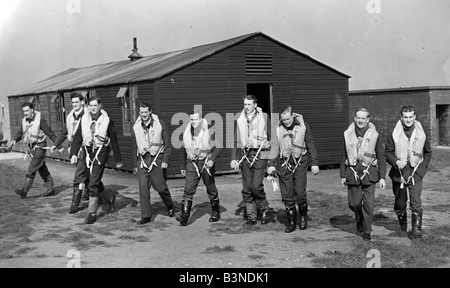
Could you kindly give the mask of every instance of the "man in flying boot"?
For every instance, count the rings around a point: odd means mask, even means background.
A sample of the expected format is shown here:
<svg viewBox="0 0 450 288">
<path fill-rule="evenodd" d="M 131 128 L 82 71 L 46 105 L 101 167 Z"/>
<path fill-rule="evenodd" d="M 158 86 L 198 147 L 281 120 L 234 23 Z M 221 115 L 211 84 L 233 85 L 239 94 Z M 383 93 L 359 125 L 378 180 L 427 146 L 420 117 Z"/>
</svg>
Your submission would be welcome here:
<svg viewBox="0 0 450 288">
<path fill-rule="evenodd" d="M 275 160 L 269 160 L 269 167 L 267 172 L 271 177 L 276 170 L 279 177 L 280 188 L 283 202 L 285 206 L 287 218 L 289 223 L 285 230 L 286 234 L 296 230 L 297 220 L 297 211 L 296 204 L 297 202 L 300 218 L 299 229 L 304 230 L 307 228 L 307 214 L 308 210 L 306 189 L 307 185 L 307 174 L 308 166 L 311 162 L 311 170 L 315 176 L 319 172 L 318 159 L 312 133 L 309 126 L 304 120 L 302 115 L 297 113 L 292 113 L 292 106 L 284 106 L 280 113 L 280 122 L 277 128 L 276 133 L 280 150 L 279 157 Z"/>
<path fill-rule="evenodd" d="M 376 183 L 380 181 L 380 188 L 384 189 L 386 184 L 385 180 L 386 168 L 386 162 L 383 145 L 374 125 L 370 121 L 370 113 L 366 108 L 361 108 L 356 111 L 353 122 L 344 133 L 344 145 L 340 167 L 341 187 L 347 187 L 349 208 L 355 213 L 357 231 L 363 234 L 363 240 L 367 241 L 371 240 L 372 225 Z"/>
<path fill-rule="evenodd" d="M 70 152 L 70 148 L 73 137 L 78 129 L 82 118 L 84 114 L 88 114 L 89 112 L 88 108 L 84 106 L 84 98 L 79 92 L 75 92 L 70 95 L 73 109 L 69 113 L 66 118 L 66 125 L 58 136 L 57 140 L 55 141 L 50 150 L 52 152 L 58 147 L 67 139 L 69 143 L 69 154 Z M 81 200 L 85 192 L 85 197 L 89 198 L 87 191 L 87 186 L 89 182 L 89 172 L 86 166 L 85 159 L 85 151 L 81 148 L 77 155 L 73 155 L 71 158 L 71 164 L 76 164 L 76 168 L 73 183 L 73 194 L 70 208 L 68 213 L 72 214 L 78 212 Z"/>
<path fill-rule="evenodd" d="M 172 198 L 164 176 L 164 169 L 167 169 L 171 154 L 171 149 L 170 140 L 166 124 L 156 114 L 152 113 L 152 109 L 150 104 L 146 102 L 141 102 L 139 109 L 139 116 L 133 127 L 137 145 L 137 171 L 139 187 L 141 214 L 141 219 L 136 222 L 139 225 L 145 224 L 151 221 L 152 213 L 152 208 L 150 198 L 150 188 L 152 187 L 157 191 L 167 208 L 169 217 L 174 217 L 175 215 Z"/>
<path fill-rule="evenodd" d="M 33 103 L 27 102 L 22 104 L 22 108 L 24 115 L 20 128 L 13 139 L 10 144 L 11 149 L 18 141 L 23 140 L 27 147 L 26 157 L 29 154 L 32 158 L 26 176 L 26 180 L 21 189 L 15 189 L 14 192 L 23 198 L 26 198 L 35 178 L 36 173 L 38 172 L 44 181 L 47 188 L 45 193 L 41 196 L 46 197 L 55 195 L 54 182 L 52 177 L 45 162 L 47 146 L 47 136 L 53 141 L 55 141 L 57 137 L 47 122 L 42 116 L 40 112 L 36 111 Z"/>
<path fill-rule="evenodd" d="M 105 190 L 102 180 L 105 167 L 108 160 L 109 154 L 112 148 L 117 169 L 122 166 L 122 158 L 113 122 L 108 115 L 102 108 L 101 99 L 98 97 L 93 97 L 88 100 L 88 105 L 89 113 L 82 115 L 80 126 L 75 133 L 70 150 L 70 155 L 71 159 L 76 159 L 80 149 L 84 149 L 86 160 L 86 166 L 89 171 L 89 182 L 88 186 L 89 200 L 88 213 L 84 222 L 87 224 L 93 224 L 97 219 L 97 213 L 99 198 Z M 115 212 L 115 195 L 102 195 L 109 204 L 109 212 Z"/>
<path fill-rule="evenodd" d="M 412 235 L 414 239 L 422 238 L 422 220 L 423 210 L 421 197 L 424 177 L 431 160 L 432 152 L 429 140 L 420 122 L 416 120 L 416 112 L 414 106 L 403 106 L 400 111 L 400 119 L 397 123 L 393 131 L 389 136 L 385 145 L 386 159 L 388 163 L 392 166 L 389 175 L 392 180 L 393 193 L 395 197 L 394 209 L 399 221 L 401 231 L 407 232 L 407 214 L 406 210 L 407 206 L 408 193 L 409 193 L 412 225 Z"/>
<path fill-rule="evenodd" d="M 187 126 L 183 136 L 183 142 L 184 150 L 182 154 L 181 165 L 181 174 L 186 177 L 184 192 L 182 199 L 181 211 L 175 216 L 182 226 L 187 225 L 191 210 L 193 198 L 197 190 L 198 185 L 201 178 L 205 186 L 211 204 L 212 212 L 209 222 L 215 222 L 220 220 L 220 206 L 218 190 L 215 184 L 215 163 L 217 158 L 220 154 L 221 149 L 215 146 L 214 142 L 211 138 L 212 133 L 208 128 L 208 123 L 206 119 L 202 118 L 202 112 L 197 110 L 190 113 L 190 122 Z"/>
<path fill-rule="evenodd" d="M 257 224 L 257 207 L 259 206 L 262 212 L 261 224 L 266 224 L 270 220 L 268 215 L 269 205 L 264 188 L 263 180 L 265 176 L 269 159 L 275 159 L 278 153 L 277 141 L 270 141 L 270 136 L 267 131 L 267 114 L 263 112 L 261 108 L 257 107 L 257 99 L 254 95 L 250 94 L 244 97 L 244 108 L 237 118 L 236 140 L 236 144 L 231 151 L 231 158 L 230 167 L 236 170 L 241 169 L 243 188 L 241 192 L 244 200 L 247 216 L 247 220 L 244 225 L 251 226 Z"/>
</svg>

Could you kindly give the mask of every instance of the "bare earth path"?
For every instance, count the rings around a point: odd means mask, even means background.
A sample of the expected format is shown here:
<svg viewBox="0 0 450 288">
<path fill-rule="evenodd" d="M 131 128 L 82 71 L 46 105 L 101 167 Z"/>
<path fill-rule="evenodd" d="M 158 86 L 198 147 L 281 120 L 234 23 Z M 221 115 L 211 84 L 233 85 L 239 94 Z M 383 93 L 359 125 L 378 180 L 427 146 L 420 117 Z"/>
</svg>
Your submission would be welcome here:
<svg viewBox="0 0 450 288">
<path fill-rule="evenodd" d="M 54 267 L 63 268 L 71 265 L 74 255 L 79 255 L 80 267 L 215 267 L 219 268 L 272 267 L 317 267 L 312 259 L 332 253 L 343 253 L 351 250 L 355 241 L 362 241 L 361 236 L 356 233 L 351 211 L 335 214 L 329 206 L 330 200 L 340 207 L 347 207 L 346 194 L 339 184 L 339 173 L 337 169 L 323 170 L 316 176 L 308 173 L 308 195 L 310 203 L 310 221 L 308 229 L 304 231 L 297 230 L 289 234 L 284 233 L 285 215 L 279 192 L 273 192 L 270 182 L 264 182 L 272 211 L 273 222 L 263 226 L 259 224 L 250 229 L 243 229 L 242 209 L 238 205 L 242 199 L 240 194 L 241 186 L 240 174 L 216 177 L 221 202 L 222 220 L 215 223 L 209 223 L 210 205 L 203 185 L 201 183 L 194 199 L 194 211 L 187 227 L 181 227 L 174 218 L 169 218 L 158 194 L 152 190 L 152 200 L 155 210 L 154 217 L 149 225 L 138 226 L 134 223 L 140 216 L 137 180 L 133 174 L 110 170 L 105 171 L 104 181 L 106 188 L 117 193 L 117 213 L 107 214 L 100 208 L 100 219 L 92 225 L 82 224 L 86 214 L 86 202 L 82 211 L 70 216 L 67 212 L 71 199 L 74 165 L 49 159 L 47 163 L 55 181 L 57 196 L 45 198 L 39 197 L 45 190 L 43 182 L 38 176 L 28 198 L 23 200 L 13 193 L 13 188 L 21 186 L 29 162 L 23 160 L 21 153 L 0 153 L 0 204 L 3 211 L 0 216 L 3 226 L 11 219 L 16 220 L 18 216 L 25 221 L 8 234 L 1 234 L 0 267 Z M 390 180 L 385 191 L 377 189 L 377 198 L 382 197 L 388 205 L 375 207 L 374 239 L 388 239 L 407 245 L 411 241 L 406 237 L 389 236 L 398 228 L 392 206 Z M 441 205 L 445 212 L 450 204 L 449 181 L 450 170 L 428 173 L 423 192 L 424 208 Z M 424 214 L 424 230 L 450 222 L 449 212 L 443 213 L 435 209 Z M 178 210 L 185 179 L 172 179 L 167 181 Z M 18 207 L 13 211 L 3 208 L 12 203 Z"/>
</svg>

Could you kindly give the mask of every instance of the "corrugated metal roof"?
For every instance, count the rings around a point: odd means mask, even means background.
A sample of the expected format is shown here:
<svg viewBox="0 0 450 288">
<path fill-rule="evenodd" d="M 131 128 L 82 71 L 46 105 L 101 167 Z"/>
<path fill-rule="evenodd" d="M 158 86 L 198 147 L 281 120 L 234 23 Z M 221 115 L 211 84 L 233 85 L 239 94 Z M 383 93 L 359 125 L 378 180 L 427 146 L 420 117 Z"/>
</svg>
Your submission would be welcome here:
<svg viewBox="0 0 450 288">
<path fill-rule="evenodd" d="M 125 60 L 81 68 L 72 68 L 45 79 L 34 84 L 30 87 L 11 96 L 48 93 L 51 92 L 88 89 L 96 87 L 116 85 L 145 81 L 155 80 L 189 65 L 258 34 L 287 47 L 286 45 L 271 38 L 260 32 L 255 32 L 226 40 L 177 51 L 148 56 L 135 61 Z M 317 61 L 306 55 L 288 47 L 289 48 L 336 72 L 348 77 L 350 77 L 326 65 Z"/>
</svg>

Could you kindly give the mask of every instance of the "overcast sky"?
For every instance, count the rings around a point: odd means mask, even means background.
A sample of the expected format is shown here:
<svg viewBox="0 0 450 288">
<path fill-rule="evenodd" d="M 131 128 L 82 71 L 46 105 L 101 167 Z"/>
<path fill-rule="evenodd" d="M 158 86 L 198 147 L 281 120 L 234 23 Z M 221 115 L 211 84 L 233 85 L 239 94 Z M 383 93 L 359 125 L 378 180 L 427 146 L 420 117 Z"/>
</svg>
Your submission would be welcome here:
<svg viewBox="0 0 450 288">
<path fill-rule="evenodd" d="M 14 94 L 36 82 L 72 67 L 81 67 L 127 59 L 131 53 L 133 37 L 137 37 L 139 52 L 144 56 L 218 41 L 259 31 L 352 77 L 349 81 L 351 90 L 424 86 L 450 85 L 450 0 L 444 0 L 129 0 L 0 0 L 0 96 Z"/>
</svg>

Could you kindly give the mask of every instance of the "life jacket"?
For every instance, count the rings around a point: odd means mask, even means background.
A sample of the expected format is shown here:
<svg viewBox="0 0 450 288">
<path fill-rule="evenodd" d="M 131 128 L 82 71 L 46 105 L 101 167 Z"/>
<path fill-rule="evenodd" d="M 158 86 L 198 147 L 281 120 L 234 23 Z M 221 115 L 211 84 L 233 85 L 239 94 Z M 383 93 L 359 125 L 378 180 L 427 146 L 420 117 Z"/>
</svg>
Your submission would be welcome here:
<svg viewBox="0 0 450 288">
<path fill-rule="evenodd" d="M 101 110 L 101 114 L 96 121 L 92 120 L 90 113 L 85 113 L 81 120 L 83 141 L 83 145 L 90 146 L 94 144 L 96 148 L 109 144 L 109 139 L 107 136 L 107 132 L 110 120 L 108 115 L 105 110 Z M 94 125 L 94 129 L 93 134 L 91 131 L 91 125 Z"/>
<path fill-rule="evenodd" d="M 344 133 L 345 143 L 347 155 L 347 161 L 350 166 L 355 166 L 358 161 L 360 161 L 366 167 L 370 165 L 376 166 L 377 162 L 375 150 L 378 137 L 378 133 L 374 125 L 369 122 L 369 127 L 365 133 L 363 137 L 357 137 L 355 131 L 355 125 L 353 122 Z"/>
<path fill-rule="evenodd" d="M 393 132 L 393 138 L 395 145 L 395 154 L 397 158 L 401 161 L 410 162 L 411 167 L 415 167 L 418 163 L 422 161 L 423 157 L 423 150 L 426 138 L 426 135 L 420 122 L 416 121 L 414 123 L 415 126 L 410 138 L 408 138 L 404 132 L 402 122 L 399 120 L 396 125 Z"/>
<path fill-rule="evenodd" d="M 211 151 L 211 143 L 210 134 L 208 128 L 208 123 L 206 119 L 202 119 L 201 125 L 201 129 L 197 137 L 191 134 L 191 130 L 192 124 L 187 125 L 183 135 L 183 143 L 187 153 L 188 159 L 197 159 L 202 160 L 206 158 Z"/>
<path fill-rule="evenodd" d="M 267 134 L 265 127 L 266 122 L 261 108 L 256 107 L 256 111 L 253 117 L 249 124 L 245 115 L 245 110 L 243 110 L 237 120 L 237 125 L 238 125 L 240 141 L 238 144 L 241 145 L 240 148 L 259 148 L 262 143 L 268 139 Z M 271 147 L 267 141 L 263 146 L 265 148 Z"/>
<path fill-rule="evenodd" d="M 68 141 L 71 142 L 73 138 L 73 137 L 77 130 L 81 121 L 81 117 L 77 120 L 75 120 L 74 115 L 75 111 L 73 108 L 70 113 L 68 115 L 66 119 L 66 126 L 68 134 L 67 135 Z M 82 107 L 84 115 L 89 113 L 89 111 L 87 107 Z"/>
<path fill-rule="evenodd" d="M 30 122 L 27 121 L 25 116 L 22 120 L 23 137 L 23 141 L 28 145 L 41 143 L 45 141 L 46 137 L 45 133 L 41 130 L 40 124 L 41 120 L 41 113 L 37 111 L 34 111 L 35 117 L 34 115 L 34 119 Z"/>
<path fill-rule="evenodd" d="M 280 148 L 280 156 L 284 158 L 289 158 L 291 154 L 296 158 L 298 158 L 302 155 L 305 155 L 307 152 L 305 144 L 306 125 L 305 124 L 302 115 L 293 112 L 292 116 L 301 123 L 300 125 L 296 125 L 292 131 L 288 131 L 285 127 L 280 120 L 280 123 L 276 130 L 278 141 Z"/>
<path fill-rule="evenodd" d="M 148 151 L 153 156 L 157 154 L 162 145 L 164 144 L 162 138 L 162 126 L 157 115 L 153 114 L 151 115 L 153 123 L 147 130 L 142 127 L 142 120 L 139 116 L 133 127 L 137 145 L 137 151 L 138 155 L 145 155 Z"/>
</svg>

